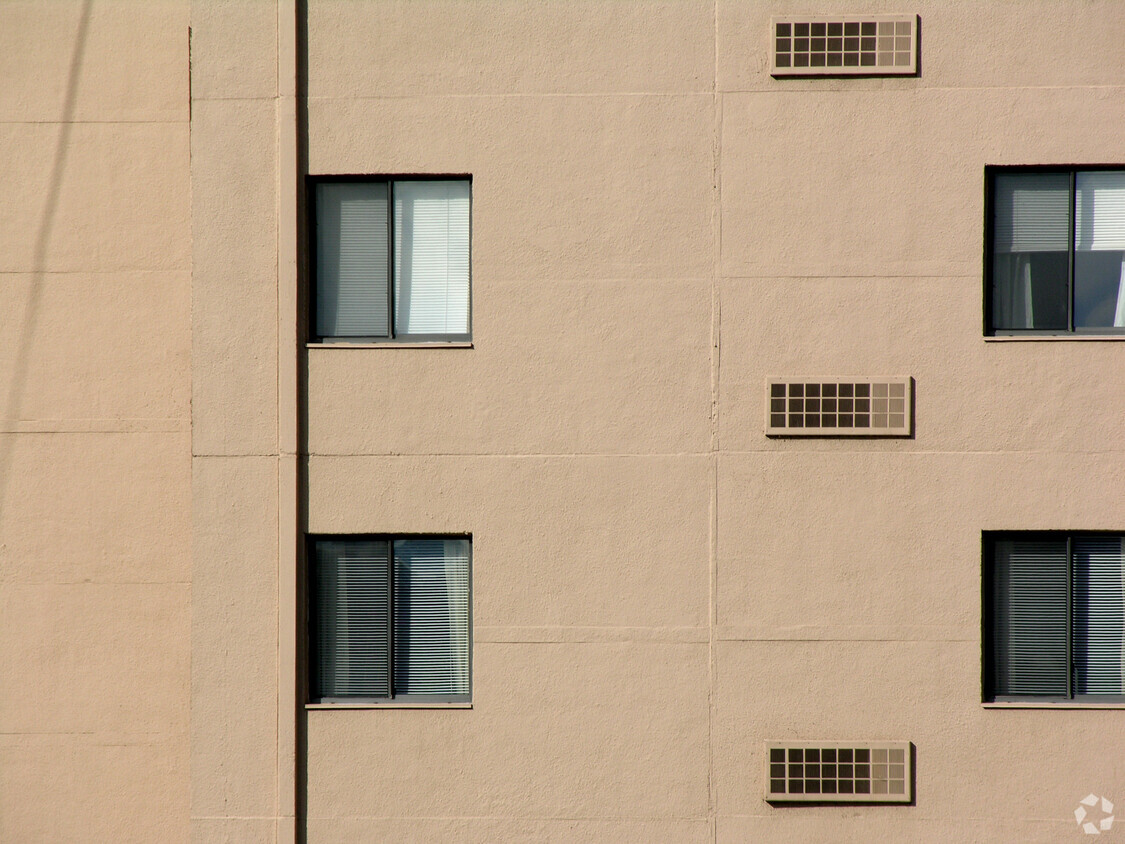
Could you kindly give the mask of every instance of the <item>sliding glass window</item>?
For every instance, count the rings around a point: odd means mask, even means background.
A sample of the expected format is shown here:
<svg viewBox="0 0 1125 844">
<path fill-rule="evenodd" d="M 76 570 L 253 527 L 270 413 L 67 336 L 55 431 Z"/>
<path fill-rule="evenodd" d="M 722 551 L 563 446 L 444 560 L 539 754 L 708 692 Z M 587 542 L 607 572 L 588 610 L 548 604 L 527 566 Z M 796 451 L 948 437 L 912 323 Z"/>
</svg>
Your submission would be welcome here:
<svg viewBox="0 0 1125 844">
<path fill-rule="evenodd" d="M 990 223 L 989 328 L 994 333 L 1125 333 L 1125 170 L 1020 170 L 998 169 L 989 171 L 991 214 Z"/>
</svg>

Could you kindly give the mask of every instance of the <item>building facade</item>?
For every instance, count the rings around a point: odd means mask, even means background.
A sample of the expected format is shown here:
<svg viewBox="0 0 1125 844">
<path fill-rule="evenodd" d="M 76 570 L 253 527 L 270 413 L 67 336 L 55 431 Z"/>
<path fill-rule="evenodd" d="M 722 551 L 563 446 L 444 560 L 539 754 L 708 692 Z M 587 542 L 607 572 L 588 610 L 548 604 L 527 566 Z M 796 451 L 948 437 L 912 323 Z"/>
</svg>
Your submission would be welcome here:
<svg viewBox="0 0 1125 844">
<path fill-rule="evenodd" d="M 1125 800 L 1122 610 L 1125 443 L 1125 200 L 1123 11 L 1114 0 L 902 4 L 587 0 L 571 3 L 354 0 L 10 0 L 0 3 L 0 399 L 0 841 L 1062 841 L 1114 833 L 1111 802 Z"/>
</svg>

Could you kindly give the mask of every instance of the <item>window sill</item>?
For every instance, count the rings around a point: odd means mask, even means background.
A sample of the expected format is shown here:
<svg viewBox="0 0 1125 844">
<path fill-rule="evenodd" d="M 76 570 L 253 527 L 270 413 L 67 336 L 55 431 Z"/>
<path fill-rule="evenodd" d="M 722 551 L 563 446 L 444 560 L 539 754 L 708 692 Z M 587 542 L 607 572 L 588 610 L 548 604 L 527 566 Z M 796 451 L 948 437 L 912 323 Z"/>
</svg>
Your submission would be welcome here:
<svg viewBox="0 0 1125 844">
<path fill-rule="evenodd" d="M 473 343 L 469 341 L 431 341 L 429 342 L 416 342 L 354 343 L 340 342 L 332 343 L 310 342 L 305 344 L 307 349 L 408 349 L 431 348 L 473 348 Z"/>
<path fill-rule="evenodd" d="M 385 703 L 368 702 L 362 703 L 305 703 L 305 710 L 353 710 L 386 709 L 444 710 L 472 710 L 474 705 L 470 702 L 432 703 L 417 702 L 415 703 L 390 701 Z"/>
<path fill-rule="evenodd" d="M 1125 701 L 1101 703 L 1079 701 L 1071 702 L 1027 702 L 1005 701 L 1003 702 L 985 702 L 981 704 L 983 709 L 1034 709 L 1103 710 L 1125 710 Z"/>
<path fill-rule="evenodd" d="M 1125 334 L 1075 334 L 1066 333 L 1062 334 L 1039 334 L 1017 335 L 984 335 L 984 342 L 1056 342 L 1060 341 L 1067 342 L 1071 341 L 1090 342 L 1116 342 L 1125 341 Z"/>
</svg>

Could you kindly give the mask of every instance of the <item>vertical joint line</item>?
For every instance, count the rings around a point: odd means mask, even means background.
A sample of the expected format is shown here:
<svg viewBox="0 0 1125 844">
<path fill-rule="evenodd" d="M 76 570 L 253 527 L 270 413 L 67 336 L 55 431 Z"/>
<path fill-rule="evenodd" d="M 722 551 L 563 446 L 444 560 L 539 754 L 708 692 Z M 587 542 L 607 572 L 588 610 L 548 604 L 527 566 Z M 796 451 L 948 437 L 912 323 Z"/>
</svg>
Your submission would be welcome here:
<svg viewBox="0 0 1125 844">
<path fill-rule="evenodd" d="M 709 837 L 712 843 L 717 842 L 717 814 L 714 763 L 715 682 L 715 632 L 717 621 L 718 533 L 718 470 L 721 346 L 721 302 L 719 292 L 719 278 L 722 250 L 721 161 L 722 119 L 721 97 L 718 88 L 719 65 L 718 2 L 712 2 L 713 23 L 712 118 L 712 234 L 713 240 L 711 282 L 712 323 L 711 328 L 711 357 L 710 482 L 710 540 L 708 570 L 709 581 L 708 602 L 708 734 L 707 772 Z"/>
</svg>

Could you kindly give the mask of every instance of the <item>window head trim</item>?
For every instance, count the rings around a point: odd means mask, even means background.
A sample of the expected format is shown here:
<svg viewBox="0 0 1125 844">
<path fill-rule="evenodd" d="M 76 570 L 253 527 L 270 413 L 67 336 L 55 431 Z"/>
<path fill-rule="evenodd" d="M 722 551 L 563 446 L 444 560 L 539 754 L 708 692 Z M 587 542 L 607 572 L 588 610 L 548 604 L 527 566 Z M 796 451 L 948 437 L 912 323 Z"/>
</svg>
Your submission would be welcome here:
<svg viewBox="0 0 1125 844">
<path fill-rule="evenodd" d="M 472 343 L 473 297 L 473 265 L 472 254 L 473 232 L 473 178 L 469 173 L 405 173 L 383 175 L 361 174 L 310 174 L 305 177 L 306 235 L 309 283 L 305 286 L 307 297 L 307 342 L 319 345 L 369 345 L 454 344 L 465 346 Z M 466 332 L 440 333 L 408 333 L 396 331 L 394 291 L 394 185 L 398 182 L 468 182 L 468 278 Z M 318 330 L 317 298 L 318 226 L 316 195 L 318 185 L 387 184 L 387 221 L 388 231 L 387 282 L 388 292 L 387 313 L 388 335 L 337 335 L 321 334 Z"/>
</svg>

